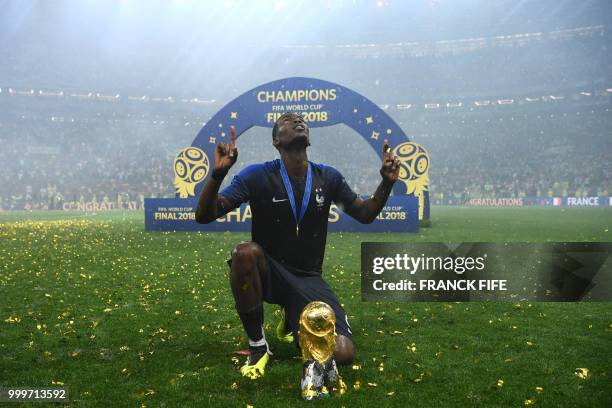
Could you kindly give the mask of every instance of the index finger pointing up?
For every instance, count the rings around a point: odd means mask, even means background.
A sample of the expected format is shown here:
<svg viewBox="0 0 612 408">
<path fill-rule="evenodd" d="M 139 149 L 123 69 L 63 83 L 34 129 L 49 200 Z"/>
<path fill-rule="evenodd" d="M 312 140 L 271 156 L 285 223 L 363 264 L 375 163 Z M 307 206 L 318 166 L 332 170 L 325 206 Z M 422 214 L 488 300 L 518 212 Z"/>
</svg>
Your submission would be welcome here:
<svg viewBox="0 0 612 408">
<path fill-rule="evenodd" d="M 232 126 L 230 128 L 230 149 L 233 149 L 235 146 L 235 138 L 236 140 L 235 133 L 235 128 L 236 127 Z"/>
<path fill-rule="evenodd" d="M 388 140 L 386 139 L 384 139 L 383 148 L 383 160 L 387 160 L 391 152 L 391 150 L 388 144 Z"/>
</svg>

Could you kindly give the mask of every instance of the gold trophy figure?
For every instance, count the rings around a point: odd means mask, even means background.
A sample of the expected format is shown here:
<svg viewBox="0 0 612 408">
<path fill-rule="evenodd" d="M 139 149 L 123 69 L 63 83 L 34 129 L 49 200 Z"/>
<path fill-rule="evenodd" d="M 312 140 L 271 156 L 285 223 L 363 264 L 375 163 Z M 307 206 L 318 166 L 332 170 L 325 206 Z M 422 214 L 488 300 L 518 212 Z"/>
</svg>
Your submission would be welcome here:
<svg viewBox="0 0 612 408">
<path fill-rule="evenodd" d="M 309 400 L 328 397 L 335 391 L 342 395 L 345 391 L 346 386 L 339 375 L 333 355 L 336 342 L 336 333 L 335 329 L 336 317 L 332 308 L 326 303 L 319 301 L 313 301 L 304 308 L 300 316 L 298 337 L 304 364 L 303 376 L 301 386 L 303 399 Z"/>
</svg>

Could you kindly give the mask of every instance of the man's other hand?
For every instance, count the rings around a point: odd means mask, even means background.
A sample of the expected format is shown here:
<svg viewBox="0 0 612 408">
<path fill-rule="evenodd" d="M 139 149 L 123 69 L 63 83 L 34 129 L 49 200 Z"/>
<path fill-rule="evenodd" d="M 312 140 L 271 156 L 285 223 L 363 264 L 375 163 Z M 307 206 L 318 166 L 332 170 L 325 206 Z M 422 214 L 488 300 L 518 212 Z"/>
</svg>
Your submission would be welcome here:
<svg viewBox="0 0 612 408">
<path fill-rule="evenodd" d="M 383 157 L 382 166 L 380 170 L 380 173 L 383 179 L 384 180 L 393 183 L 397 181 L 399 177 L 400 166 L 400 162 L 398 158 L 393 155 L 392 150 L 389 146 L 386 138 L 383 146 Z"/>
<path fill-rule="evenodd" d="M 216 147 L 214 158 L 214 167 L 213 174 L 225 176 L 229 170 L 236 161 L 238 156 L 238 150 L 235 144 L 235 128 L 232 126 L 230 129 L 230 143 L 228 144 L 221 142 Z"/>
</svg>

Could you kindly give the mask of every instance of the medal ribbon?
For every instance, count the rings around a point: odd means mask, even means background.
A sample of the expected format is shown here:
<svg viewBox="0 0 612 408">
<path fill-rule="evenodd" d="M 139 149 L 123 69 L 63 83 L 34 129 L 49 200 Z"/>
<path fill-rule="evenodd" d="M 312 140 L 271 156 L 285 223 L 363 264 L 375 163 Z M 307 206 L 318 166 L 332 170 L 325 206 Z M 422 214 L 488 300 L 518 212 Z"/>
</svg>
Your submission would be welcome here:
<svg viewBox="0 0 612 408">
<path fill-rule="evenodd" d="M 299 225 L 305 213 L 309 203 L 312 184 L 312 171 L 310 163 L 309 161 L 308 164 L 306 182 L 300 213 L 298 218 L 294 193 L 292 187 L 286 168 L 281 157 L 280 162 L 280 171 L 285 189 L 286 190 L 291 207 L 296 223 L 296 235 L 299 231 Z"/>
</svg>

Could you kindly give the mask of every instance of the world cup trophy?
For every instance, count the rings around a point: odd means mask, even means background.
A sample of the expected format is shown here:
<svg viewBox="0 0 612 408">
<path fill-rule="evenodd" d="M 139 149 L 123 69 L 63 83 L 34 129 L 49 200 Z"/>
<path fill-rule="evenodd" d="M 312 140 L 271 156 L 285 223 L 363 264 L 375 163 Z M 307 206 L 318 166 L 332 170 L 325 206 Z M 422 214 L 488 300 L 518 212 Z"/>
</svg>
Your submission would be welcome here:
<svg viewBox="0 0 612 408">
<path fill-rule="evenodd" d="M 315 301 L 308 304 L 303 310 L 300 316 L 298 337 L 303 359 L 303 375 L 301 385 L 302 398 L 306 400 L 329 397 L 335 392 L 341 395 L 346 391 L 346 386 L 339 374 L 333 357 L 336 341 L 336 333 L 335 329 L 336 317 L 332 308 L 326 303 L 319 301 Z"/>
</svg>

